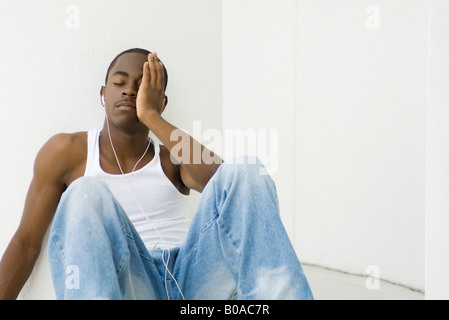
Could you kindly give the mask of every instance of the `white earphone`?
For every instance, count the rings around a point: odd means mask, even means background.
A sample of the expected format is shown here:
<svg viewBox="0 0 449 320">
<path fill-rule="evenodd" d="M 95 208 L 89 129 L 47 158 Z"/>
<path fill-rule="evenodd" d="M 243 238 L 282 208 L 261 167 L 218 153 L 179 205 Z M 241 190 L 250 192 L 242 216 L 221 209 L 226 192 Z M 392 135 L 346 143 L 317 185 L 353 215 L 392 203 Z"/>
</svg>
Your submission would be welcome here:
<svg viewBox="0 0 449 320">
<path fill-rule="evenodd" d="M 102 105 L 105 106 L 105 97 L 103 96 L 101 97 Z"/>
</svg>

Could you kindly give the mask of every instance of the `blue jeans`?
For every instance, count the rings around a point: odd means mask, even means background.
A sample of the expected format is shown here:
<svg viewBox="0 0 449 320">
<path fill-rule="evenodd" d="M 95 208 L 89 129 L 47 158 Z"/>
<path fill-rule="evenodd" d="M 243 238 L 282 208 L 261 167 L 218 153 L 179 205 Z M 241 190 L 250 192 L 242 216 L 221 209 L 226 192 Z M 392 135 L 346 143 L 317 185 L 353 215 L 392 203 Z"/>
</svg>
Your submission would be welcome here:
<svg viewBox="0 0 449 320">
<path fill-rule="evenodd" d="M 57 299 L 145 299 L 149 300 L 182 299 L 192 300 L 207 299 L 219 300 L 238 299 L 264 300 L 269 299 L 314 299 L 298 259 L 280 219 L 277 195 L 274 183 L 258 160 L 252 165 L 248 157 L 243 164 L 224 163 L 209 182 L 202 194 L 185 242 L 183 246 L 164 251 L 159 249 L 148 251 L 128 218 L 105 184 L 95 179 L 84 177 L 74 181 L 62 196 L 50 231 L 49 248 L 49 259 Z"/>
</svg>

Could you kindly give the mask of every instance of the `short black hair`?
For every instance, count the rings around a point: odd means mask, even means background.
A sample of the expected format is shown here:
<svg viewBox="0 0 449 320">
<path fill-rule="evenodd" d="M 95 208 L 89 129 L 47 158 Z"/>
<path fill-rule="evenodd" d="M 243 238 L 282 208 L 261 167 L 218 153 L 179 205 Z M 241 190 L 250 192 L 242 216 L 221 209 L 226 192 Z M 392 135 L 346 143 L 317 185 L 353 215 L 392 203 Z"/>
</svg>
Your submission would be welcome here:
<svg viewBox="0 0 449 320">
<path fill-rule="evenodd" d="M 122 52 L 115 57 L 108 68 L 105 80 L 105 85 L 107 84 L 109 76 L 110 71 L 114 66 L 119 58 L 123 55 L 129 53 L 139 53 L 147 56 L 152 52 L 145 49 L 139 48 L 133 48 Z M 168 83 L 168 73 L 164 64 L 163 63 L 164 77 L 164 86 L 166 90 Z"/>
</svg>

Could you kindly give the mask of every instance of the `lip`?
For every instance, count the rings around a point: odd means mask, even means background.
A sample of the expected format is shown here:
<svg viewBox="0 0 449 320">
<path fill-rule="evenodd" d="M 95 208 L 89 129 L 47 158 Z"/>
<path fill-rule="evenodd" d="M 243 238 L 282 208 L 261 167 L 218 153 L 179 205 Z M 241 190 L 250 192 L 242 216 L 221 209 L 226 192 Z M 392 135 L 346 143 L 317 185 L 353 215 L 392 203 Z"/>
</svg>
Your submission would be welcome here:
<svg viewBox="0 0 449 320">
<path fill-rule="evenodd" d="M 129 101 L 122 101 L 116 104 L 117 108 L 125 110 L 132 110 L 136 109 L 136 105 L 133 103 Z"/>
</svg>

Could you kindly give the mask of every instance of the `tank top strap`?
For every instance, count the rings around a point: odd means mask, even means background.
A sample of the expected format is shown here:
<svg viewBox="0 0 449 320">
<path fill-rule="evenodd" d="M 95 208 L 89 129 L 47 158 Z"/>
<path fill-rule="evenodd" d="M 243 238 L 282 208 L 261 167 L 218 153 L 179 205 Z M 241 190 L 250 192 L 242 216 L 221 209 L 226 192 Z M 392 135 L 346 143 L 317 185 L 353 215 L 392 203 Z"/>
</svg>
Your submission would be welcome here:
<svg viewBox="0 0 449 320">
<path fill-rule="evenodd" d="M 154 162 L 159 162 L 160 164 L 160 145 L 150 137 L 149 136 L 149 141 L 153 146 L 155 155 L 154 156 L 155 159 L 153 160 L 157 160 Z"/>
<path fill-rule="evenodd" d="M 86 164 L 85 176 L 93 176 L 98 173 L 101 172 L 99 162 L 99 143 L 100 129 L 92 129 L 87 133 L 88 137 L 87 155 Z"/>
</svg>

